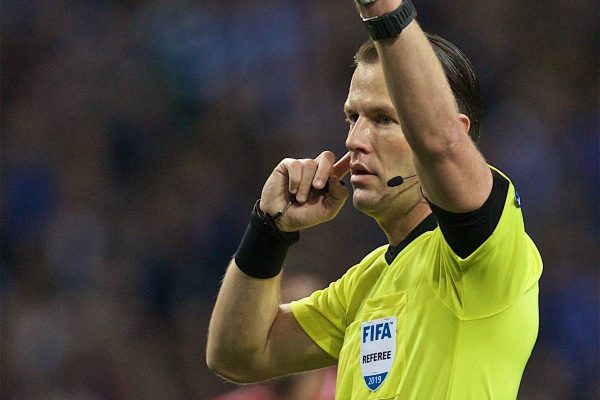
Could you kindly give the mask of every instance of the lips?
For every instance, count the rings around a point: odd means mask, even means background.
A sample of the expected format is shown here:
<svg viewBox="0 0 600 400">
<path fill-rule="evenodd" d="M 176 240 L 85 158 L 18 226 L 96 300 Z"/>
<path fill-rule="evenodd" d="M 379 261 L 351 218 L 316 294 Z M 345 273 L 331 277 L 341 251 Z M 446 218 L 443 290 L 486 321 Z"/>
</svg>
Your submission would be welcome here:
<svg viewBox="0 0 600 400">
<path fill-rule="evenodd" d="M 362 164 L 358 163 L 355 163 L 350 165 L 350 167 L 352 175 L 375 175 L 374 173 L 370 171 L 367 167 Z"/>
<path fill-rule="evenodd" d="M 369 184 L 375 177 L 376 179 L 376 174 L 371 171 L 368 167 L 363 164 L 359 163 L 351 163 L 350 167 L 352 175 L 350 179 L 351 183 L 352 183 L 354 188 L 361 187 Z"/>
</svg>

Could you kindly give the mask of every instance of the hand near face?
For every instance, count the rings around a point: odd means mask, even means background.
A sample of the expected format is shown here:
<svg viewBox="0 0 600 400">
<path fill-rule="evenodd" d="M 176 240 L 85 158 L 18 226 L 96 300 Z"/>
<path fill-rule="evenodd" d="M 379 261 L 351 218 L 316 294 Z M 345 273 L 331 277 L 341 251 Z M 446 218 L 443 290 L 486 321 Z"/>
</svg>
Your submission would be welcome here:
<svg viewBox="0 0 600 400">
<path fill-rule="evenodd" d="M 324 151 L 314 159 L 295 159 L 287 158 L 281 161 L 268 178 L 263 188 L 261 196 L 260 207 L 263 212 L 273 215 L 286 207 L 291 198 L 295 198 L 295 202 L 277 219 L 276 224 L 282 231 L 291 232 L 310 227 L 332 219 L 336 216 L 348 197 L 348 192 L 341 180 L 349 171 L 350 156 L 348 153 L 335 164 L 335 155 L 329 151 Z"/>
</svg>

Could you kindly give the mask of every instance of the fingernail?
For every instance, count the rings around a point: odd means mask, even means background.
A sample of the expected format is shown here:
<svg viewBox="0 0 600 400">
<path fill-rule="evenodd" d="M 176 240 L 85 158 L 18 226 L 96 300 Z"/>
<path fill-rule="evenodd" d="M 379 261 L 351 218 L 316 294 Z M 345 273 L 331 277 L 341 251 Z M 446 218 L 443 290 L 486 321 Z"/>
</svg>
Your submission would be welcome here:
<svg viewBox="0 0 600 400">
<path fill-rule="evenodd" d="M 319 178 L 320 179 L 317 179 L 315 180 L 314 185 L 318 187 L 322 186 L 323 182 L 323 180 Z"/>
</svg>

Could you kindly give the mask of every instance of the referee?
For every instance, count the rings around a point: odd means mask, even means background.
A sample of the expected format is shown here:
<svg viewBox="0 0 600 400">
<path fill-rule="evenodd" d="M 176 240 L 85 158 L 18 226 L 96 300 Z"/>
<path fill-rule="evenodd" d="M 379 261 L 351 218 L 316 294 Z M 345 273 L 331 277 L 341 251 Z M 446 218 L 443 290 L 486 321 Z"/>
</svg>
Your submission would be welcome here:
<svg viewBox="0 0 600 400">
<path fill-rule="evenodd" d="M 254 382 L 338 363 L 336 399 L 515 399 L 526 362 L 530 355 L 538 333 L 538 281 L 543 267 L 539 252 L 525 231 L 519 195 L 507 176 L 487 164 L 474 143 L 479 136 L 479 86 L 468 59 L 453 45 L 440 37 L 425 34 L 414 19 L 416 12 L 410 0 L 357 0 L 357 7 L 371 37 L 355 54 L 356 67 L 344 107 L 349 127 L 346 144 L 349 153 L 336 163 L 332 152 L 325 151 L 315 159 L 283 159 L 267 179 L 241 244 L 228 268 L 210 322 L 206 361 L 213 371 L 235 382 Z M 340 178 L 351 172 L 353 206 L 374 219 L 387 236 L 389 244 L 376 249 L 329 286 L 301 300 L 284 305 L 279 302 L 280 273 L 288 248 L 299 239 L 299 231 L 334 218 L 349 195 Z"/>
</svg>

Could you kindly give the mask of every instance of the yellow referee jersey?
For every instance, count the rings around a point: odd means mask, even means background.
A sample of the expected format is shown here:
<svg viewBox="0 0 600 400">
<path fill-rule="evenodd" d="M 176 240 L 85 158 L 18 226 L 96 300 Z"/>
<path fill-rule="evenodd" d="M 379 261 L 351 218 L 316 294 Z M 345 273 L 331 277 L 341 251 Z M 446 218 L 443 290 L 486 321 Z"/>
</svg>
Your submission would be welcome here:
<svg viewBox="0 0 600 400">
<path fill-rule="evenodd" d="M 439 228 L 422 233 L 397 255 L 389 266 L 385 257 L 388 245 L 376 249 L 329 287 L 291 304 L 293 314 L 306 333 L 327 353 L 338 360 L 336 399 L 350 399 L 455 400 L 516 399 L 523 371 L 536 339 L 538 331 L 538 282 L 542 269 L 542 261 L 534 244 L 525 232 L 519 199 L 511 182 L 508 189 L 501 217 L 494 231 L 481 246 L 464 259 L 455 254 L 448 244 Z"/>
</svg>

